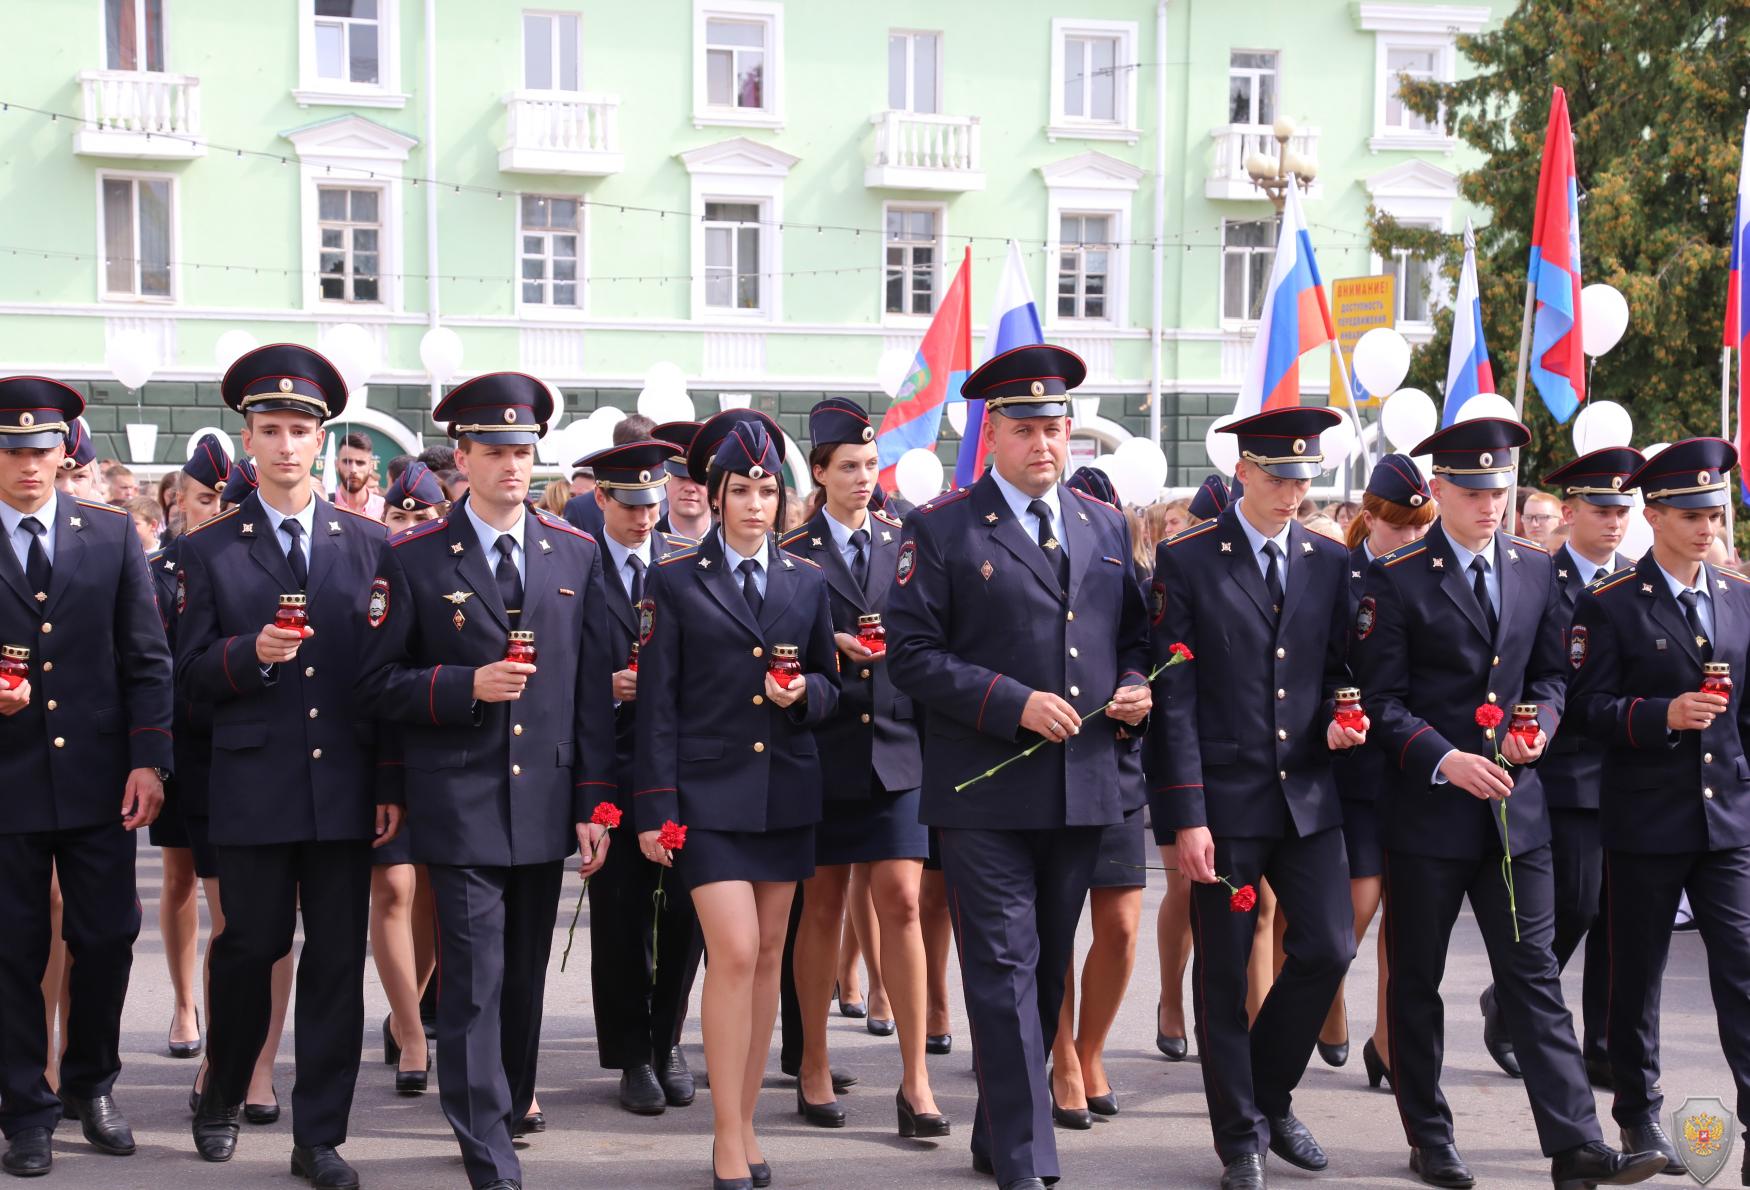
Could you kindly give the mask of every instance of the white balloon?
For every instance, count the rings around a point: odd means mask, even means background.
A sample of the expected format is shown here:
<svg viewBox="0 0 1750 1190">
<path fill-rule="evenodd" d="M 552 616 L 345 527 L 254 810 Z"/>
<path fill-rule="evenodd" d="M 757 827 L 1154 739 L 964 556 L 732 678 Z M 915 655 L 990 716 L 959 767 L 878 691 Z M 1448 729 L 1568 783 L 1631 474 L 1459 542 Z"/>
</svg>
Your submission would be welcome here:
<svg viewBox="0 0 1750 1190">
<path fill-rule="evenodd" d="M 1640 491 L 1633 492 L 1634 502 L 1622 540 L 1618 548 L 1623 555 L 1637 560 L 1652 547 L 1652 529 L 1645 517 L 1645 509 L 1644 500 Z"/>
<path fill-rule="evenodd" d="M 968 416 L 966 403 L 961 400 L 949 401 L 946 407 L 946 416 L 951 426 L 958 435 L 965 436 Z"/>
<path fill-rule="evenodd" d="M 1425 480 L 1432 479 L 1434 474 L 1433 469 L 1433 454 L 1412 456 L 1412 460 L 1415 464 Z"/>
<path fill-rule="evenodd" d="M 145 333 L 135 330 L 126 330 L 116 334 L 108 343 L 105 356 L 106 367 L 127 389 L 138 389 L 144 385 L 159 365 L 157 351 L 152 341 Z"/>
<path fill-rule="evenodd" d="M 215 344 L 214 351 L 215 363 L 221 373 L 227 371 L 234 362 L 244 354 L 258 346 L 258 340 L 246 330 L 232 329 L 221 334 Z"/>
<path fill-rule="evenodd" d="M 669 361 L 660 361 L 651 365 L 646 374 L 644 387 L 661 391 L 685 390 L 686 385 L 685 374 L 679 366 Z"/>
<path fill-rule="evenodd" d="M 1668 447 L 1670 444 L 1666 442 L 1661 442 L 1650 445 L 1645 448 L 1641 452 L 1645 458 L 1650 459 Z"/>
<path fill-rule="evenodd" d="M 1323 455 L 1322 470 L 1329 472 L 1344 464 L 1356 448 L 1356 437 L 1353 422 L 1346 415 L 1337 423 L 1320 432 L 1320 448 Z"/>
<path fill-rule="evenodd" d="M 1147 438 L 1131 438 L 1121 443 L 1112 454 L 1123 476 L 1124 483 L 1117 474 L 1111 476 L 1120 498 L 1125 504 L 1148 505 L 1154 501 L 1166 479 L 1168 468 L 1167 459 L 1158 444 Z"/>
<path fill-rule="evenodd" d="M 1218 432 L 1225 426 L 1239 419 L 1236 415 L 1231 414 L 1214 420 L 1206 434 L 1205 445 L 1212 464 L 1219 472 L 1230 477 L 1234 475 L 1239 459 L 1238 439 L 1235 435 Z"/>
<path fill-rule="evenodd" d="M 1572 432 L 1577 453 L 1583 455 L 1590 452 L 1610 447 L 1626 446 L 1631 442 L 1633 428 L 1631 414 L 1618 403 L 1600 400 L 1587 403 L 1575 419 Z"/>
<path fill-rule="evenodd" d="M 354 323 L 343 323 L 332 328 L 323 336 L 320 349 L 340 373 L 349 391 L 364 386 L 379 364 L 376 340 L 361 326 Z"/>
<path fill-rule="evenodd" d="M 900 494 L 909 502 L 920 505 L 933 499 L 943 491 L 944 468 L 941 461 L 931 449 L 913 448 L 901 454 L 895 468 L 895 478 Z"/>
<path fill-rule="evenodd" d="M 420 341 L 419 350 L 421 360 L 430 378 L 440 384 L 452 379 L 461 371 L 463 356 L 463 344 L 459 335 L 453 330 L 444 326 L 436 326 L 425 332 Z"/>
<path fill-rule="evenodd" d="M 1466 400 L 1459 410 L 1456 419 L 1457 423 L 1482 418 L 1501 418 L 1516 421 L 1512 403 L 1497 393 L 1479 393 Z"/>
<path fill-rule="evenodd" d="M 1364 333 L 1355 344 L 1351 359 L 1352 370 L 1366 392 L 1372 395 L 1383 395 L 1395 392 L 1409 371 L 1412 351 L 1406 339 L 1396 330 L 1386 327 L 1377 327 Z"/>
<path fill-rule="evenodd" d="M 1626 300 L 1618 290 L 1608 284 L 1594 283 L 1581 290 L 1582 344 L 1585 353 L 1595 358 L 1609 352 L 1620 340 L 1627 329 L 1630 313 Z"/>
<path fill-rule="evenodd" d="M 647 385 L 638 395 L 636 406 L 637 412 L 660 424 L 675 421 L 694 420 L 694 403 L 690 395 L 683 389 L 653 389 Z"/>
<path fill-rule="evenodd" d="M 602 405 L 592 411 L 587 420 L 612 426 L 624 419 L 625 415 L 624 411 L 613 405 Z"/>
<path fill-rule="evenodd" d="M 902 348 L 890 348 L 882 352 L 877 362 L 876 375 L 880 388 L 891 398 L 896 397 L 914 367 L 916 353 Z"/>
<path fill-rule="evenodd" d="M 232 439 L 224 430 L 216 426 L 206 426 L 198 429 L 188 436 L 185 446 L 185 458 L 192 458 L 200 440 L 207 435 L 212 435 L 217 438 L 234 465 L 238 458 Z"/>
<path fill-rule="evenodd" d="M 1387 439 L 1396 450 L 1407 453 L 1434 432 L 1438 424 L 1438 412 L 1431 398 L 1419 390 L 1406 388 L 1393 392 L 1382 404 L 1380 417 L 1382 429 Z"/>
</svg>

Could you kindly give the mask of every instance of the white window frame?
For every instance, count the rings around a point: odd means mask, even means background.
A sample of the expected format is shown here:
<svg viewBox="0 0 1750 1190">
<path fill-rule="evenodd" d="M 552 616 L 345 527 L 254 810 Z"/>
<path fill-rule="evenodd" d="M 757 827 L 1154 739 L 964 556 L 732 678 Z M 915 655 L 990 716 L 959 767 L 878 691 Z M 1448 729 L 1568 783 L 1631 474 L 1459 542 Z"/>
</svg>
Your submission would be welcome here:
<svg viewBox="0 0 1750 1190">
<path fill-rule="evenodd" d="M 701 291 L 700 304 L 706 319 L 726 321 L 773 321 L 772 307 L 780 279 L 768 265 L 777 236 L 769 198 L 718 193 L 708 193 L 701 196 L 698 225 L 697 284 Z M 759 304 L 752 308 L 710 305 L 708 299 L 706 240 L 708 232 L 720 226 L 705 218 L 711 204 L 751 205 L 756 208 L 759 267 L 755 274 L 758 279 Z M 742 274 L 738 267 L 731 272 L 733 299 L 735 279 Z"/>
<path fill-rule="evenodd" d="M 1406 225 L 1438 230 L 1449 235 L 1454 231 L 1454 212 L 1458 199 L 1458 174 L 1426 161 L 1415 160 L 1362 180 L 1371 203 L 1379 211 Z M 1444 276 L 1434 261 L 1433 283 L 1428 297 L 1430 320 L 1399 323 L 1399 327 L 1415 342 L 1432 334 L 1432 314 L 1451 303 L 1453 295 Z M 1370 254 L 1371 271 L 1376 275 L 1385 272 L 1387 262 L 1377 254 Z M 1403 307 L 1401 294 L 1394 297 L 1394 314 Z"/>
<path fill-rule="evenodd" d="M 1060 329 L 1068 333 L 1086 332 L 1093 333 L 1121 330 L 1130 326 L 1130 292 L 1132 277 L 1132 199 L 1144 170 L 1093 150 L 1081 155 L 1040 167 L 1047 189 L 1046 267 L 1049 297 L 1041 311 L 1045 329 Z M 1061 244 L 1061 221 L 1064 215 L 1109 215 L 1114 217 L 1106 317 L 1096 319 L 1059 317 L 1057 313 L 1056 280 Z"/>
<path fill-rule="evenodd" d="M 576 21 L 577 42 L 576 53 L 578 84 L 575 89 L 566 89 L 559 85 L 541 90 L 547 94 L 582 96 L 586 90 L 585 84 L 583 52 L 584 48 L 583 15 L 581 11 L 539 8 L 521 10 L 519 14 L 519 51 L 518 66 L 519 74 L 526 70 L 527 50 L 527 18 L 540 17 L 550 19 L 569 17 Z M 558 52 L 559 40 L 556 29 L 553 44 L 552 76 L 557 84 L 561 76 Z M 535 90 L 524 75 L 521 80 L 520 90 Z"/>
<path fill-rule="evenodd" d="M 1393 249 L 1389 269 L 1385 260 L 1377 254 L 1371 255 L 1375 276 L 1390 271 L 1394 275 L 1393 298 L 1394 327 L 1401 330 L 1431 332 L 1433 328 L 1433 314 L 1444 305 L 1449 304 L 1450 296 L 1441 278 L 1438 258 L 1428 262 L 1432 282 L 1426 297 L 1428 317 L 1424 319 L 1406 319 L 1403 314 L 1406 295 L 1404 271 L 1412 254 L 1405 249 Z M 1423 218 L 1404 218 L 1399 220 L 1400 225 L 1425 230 L 1446 230 L 1441 221 Z"/>
<path fill-rule="evenodd" d="M 180 301 L 180 205 L 176 175 L 171 173 L 121 170 L 105 170 L 97 172 L 95 185 L 96 203 L 97 274 L 96 279 L 97 297 L 100 302 L 128 305 L 172 305 Z M 169 183 L 169 295 L 111 293 L 107 288 L 107 265 L 108 259 L 107 230 L 104 220 L 104 182 L 125 180 L 136 183 L 142 181 L 163 181 Z M 136 255 L 135 272 L 136 289 L 139 276 L 138 254 L 139 250 L 139 203 L 136 189 L 132 209 L 134 243 Z"/>
<path fill-rule="evenodd" d="M 346 114 L 283 135 L 293 143 L 299 163 L 302 296 L 304 308 L 315 311 L 401 312 L 404 308 L 405 184 L 399 179 L 407 172 L 407 156 L 418 140 L 362 116 Z M 379 302 L 341 302 L 322 299 L 318 274 L 320 250 L 319 185 L 338 185 L 382 189 Z"/>
<path fill-rule="evenodd" d="M 1436 49 L 1435 80 L 1448 83 L 1457 81 L 1457 36 L 1480 32 L 1493 17 L 1490 8 L 1444 4 L 1378 3 L 1363 2 L 1356 6 L 1356 17 L 1360 30 L 1375 34 L 1374 132 L 1368 143 L 1372 152 L 1399 151 L 1437 151 L 1451 155 L 1457 148 L 1456 138 L 1447 134 L 1438 118 L 1432 128 L 1421 132 L 1388 125 L 1385 121 L 1393 77 L 1387 65 L 1390 49 Z"/>
<path fill-rule="evenodd" d="M 579 238 L 577 291 L 578 299 L 576 306 L 560 306 L 549 303 L 533 303 L 525 301 L 522 291 L 521 267 L 524 254 L 522 250 L 523 220 L 519 195 L 513 226 L 514 303 L 518 319 L 526 321 L 577 321 L 587 316 L 589 309 L 589 292 L 587 254 L 590 243 L 590 203 L 581 195 L 548 194 L 529 194 L 529 196 L 544 199 L 563 198 L 574 199 L 579 205 L 578 234 Z"/>
<path fill-rule="evenodd" d="M 1065 315 L 1058 307 L 1063 254 L 1069 246 L 1062 241 L 1062 222 L 1064 218 L 1093 219 L 1111 219 L 1112 241 L 1105 242 L 1108 264 L 1105 274 L 1106 290 L 1103 296 L 1106 310 L 1111 311 L 1115 298 L 1112 287 L 1118 276 L 1117 258 L 1124 248 L 1117 241 L 1117 222 L 1112 211 L 1065 208 L 1059 212 L 1057 220 L 1058 241 L 1047 264 L 1047 287 L 1055 319 L 1063 327 L 1098 326 L 1112 325 L 1109 314 L 1096 317 Z M 1077 268 L 1078 281 L 1086 282 L 1085 251 L 1088 241 L 1082 240 L 1073 245 L 1082 251 Z M 1084 286 L 1078 284 L 1080 301 L 1085 304 L 1086 295 Z"/>
<path fill-rule="evenodd" d="M 908 28 L 889 28 L 887 38 L 902 37 L 907 40 L 906 57 L 905 106 L 897 109 L 884 105 L 884 110 L 897 110 L 915 114 L 943 114 L 947 109 L 944 96 L 945 70 L 945 35 L 940 29 Z M 937 107 L 934 113 L 918 113 L 915 104 L 917 73 L 915 50 L 917 37 L 935 37 L 937 52 L 934 83 Z M 888 92 L 890 96 L 892 80 L 888 78 Z"/>
<path fill-rule="evenodd" d="M 383 183 L 329 175 L 315 178 L 316 200 L 318 205 L 317 218 L 318 252 L 311 266 L 317 273 L 315 280 L 318 305 L 323 308 L 355 308 L 374 309 L 384 305 L 389 280 L 384 265 L 388 219 L 387 204 L 388 196 Z M 371 192 L 376 194 L 378 203 L 377 234 L 377 266 L 376 279 L 378 296 L 375 300 L 341 299 L 325 297 L 321 292 L 324 276 L 320 267 L 320 258 L 323 252 L 333 250 L 320 247 L 320 235 L 324 221 L 320 214 L 321 191 L 330 189 L 348 192 Z M 351 289 L 358 274 L 349 266 L 342 277 L 345 288 Z M 343 256 L 350 266 L 353 250 L 350 243 L 342 247 Z M 343 224 L 347 229 L 369 226 L 349 219 Z"/>
<path fill-rule="evenodd" d="M 894 201 L 882 203 L 882 231 L 878 262 L 877 316 L 884 326 L 912 328 L 927 327 L 939 308 L 946 286 L 948 231 L 947 233 L 948 207 L 945 202 Z M 886 255 L 888 246 L 886 228 L 888 212 L 895 211 L 930 211 L 936 219 L 935 243 L 937 256 L 932 294 L 932 308 L 929 314 L 905 314 L 888 312 L 886 308 L 887 266 Z"/>
<path fill-rule="evenodd" d="M 172 0 L 163 0 L 162 13 L 162 50 L 163 66 L 160 71 L 152 71 L 145 67 L 138 67 L 133 73 L 168 73 L 171 60 Z M 99 40 L 100 56 L 106 70 L 110 69 L 107 64 L 108 42 L 107 17 L 107 4 L 101 1 L 96 5 L 99 25 Z M 143 27 L 145 0 L 127 0 L 136 8 L 136 28 Z M 136 46 L 137 60 L 143 57 Z"/>
<path fill-rule="evenodd" d="M 780 322 L 783 316 L 783 250 L 784 188 L 789 170 L 799 159 L 772 146 L 736 136 L 728 140 L 677 154 L 690 175 L 690 307 L 692 321 L 726 328 Z M 707 306 L 705 299 L 705 211 L 707 202 L 756 203 L 761 205 L 761 273 L 766 275 L 762 283 L 760 310 L 743 310 Z"/>
<path fill-rule="evenodd" d="M 1278 119 L 1282 113 L 1282 54 L 1281 50 L 1235 46 L 1229 50 L 1229 63 L 1226 78 L 1230 85 L 1237 70 L 1257 80 L 1263 78 L 1261 68 L 1249 67 L 1236 68 L 1233 64 L 1233 54 L 1240 53 L 1268 55 L 1276 62 L 1270 73 L 1273 103 Z M 1228 126 L 1260 127 L 1273 122 L 1236 124 L 1228 120 Z"/>
<path fill-rule="evenodd" d="M 315 0 L 298 0 L 299 84 L 292 92 L 293 99 L 302 107 L 327 105 L 400 109 L 405 106 L 409 96 L 400 89 L 400 0 L 378 0 L 379 52 L 379 82 L 374 85 L 322 78 L 318 73 L 315 40 Z"/>
<path fill-rule="evenodd" d="M 693 122 L 695 129 L 713 126 L 762 128 L 775 130 L 784 128 L 784 6 L 774 0 L 695 0 L 693 38 Z M 709 102 L 706 47 L 708 22 L 712 19 L 763 23 L 766 29 L 765 72 L 762 81 L 765 105 L 759 109 L 714 106 Z"/>
<path fill-rule="evenodd" d="M 1227 314 L 1226 297 L 1226 260 L 1228 255 L 1225 230 L 1229 224 L 1275 223 L 1276 240 L 1280 239 L 1280 220 L 1269 216 L 1261 216 L 1257 218 L 1245 218 L 1221 219 L 1219 226 L 1217 285 L 1217 309 L 1218 321 L 1224 330 L 1256 327 L 1259 320 L 1246 317 L 1233 318 Z M 1267 249 L 1272 262 L 1276 245 L 1273 241 Z"/>
<path fill-rule="evenodd" d="M 1049 140 L 1067 139 L 1110 140 L 1135 144 L 1139 139 L 1137 96 L 1139 25 L 1134 21 L 1053 18 L 1051 24 L 1049 117 L 1046 131 Z M 1064 84 L 1068 73 L 1066 66 L 1067 40 L 1072 37 L 1117 38 L 1116 65 L 1120 66 L 1114 88 L 1115 122 L 1097 121 L 1067 115 L 1063 101 Z"/>
</svg>

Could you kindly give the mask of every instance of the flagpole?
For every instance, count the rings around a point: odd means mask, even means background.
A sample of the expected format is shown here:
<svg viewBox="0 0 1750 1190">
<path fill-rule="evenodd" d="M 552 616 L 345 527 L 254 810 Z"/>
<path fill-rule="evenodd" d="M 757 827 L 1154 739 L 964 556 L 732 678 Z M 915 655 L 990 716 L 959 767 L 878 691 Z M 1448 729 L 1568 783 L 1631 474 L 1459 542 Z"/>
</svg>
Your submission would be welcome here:
<svg viewBox="0 0 1750 1190">
<path fill-rule="evenodd" d="M 1731 348 L 1722 346 L 1721 358 L 1721 437 L 1729 441 L 1733 441 L 1731 430 Z M 1725 508 L 1725 524 L 1729 554 L 1735 553 L 1735 539 L 1733 535 L 1734 510 L 1738 495 L 1728 492 L 1729 498 Z"/>
<path fill-rule="evenodd" d="M 1516 421 L 1524 423 L 1524 390 L 1528 372 L 1529 356 L 1531 350 L 1536 293 L 1535 281 L 1528 276 L 1522 322 L 1522 332 L 1516 364 L 1516 379 L 1514 405 Z M 1509 499 L 1505 514 L 1506 523 L 1511 526 L 1511 531 L 1517 533 L 1519 529 L 1517 510 L 1517 469 L 1509 489 Z"/>
<path fill-rule="evenodd" d="M 1373 467 L 1373 458 L 1367 447 L 1355 399 L 1354 383 L 1338 343 L 1333 342 L 1330 347 L 1342 377 L 1347 408 L 1355 432 L 1357 444 L 1361 451 L 1364 465 L 1364 474 L 1370 475 Z M 1345 470 L 1348 480 L 1346 496 L 1353 497 L 1355 490 L 1355 475 L 1348 467 L 1345 459 Z"/>
</svg>

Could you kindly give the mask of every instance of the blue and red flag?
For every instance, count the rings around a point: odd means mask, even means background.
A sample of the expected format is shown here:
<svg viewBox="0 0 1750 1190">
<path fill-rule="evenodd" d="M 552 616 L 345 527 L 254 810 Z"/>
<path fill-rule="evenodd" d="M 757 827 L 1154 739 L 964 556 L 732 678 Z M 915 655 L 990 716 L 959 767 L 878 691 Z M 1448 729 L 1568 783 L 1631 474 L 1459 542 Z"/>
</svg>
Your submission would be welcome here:
<svg viewBox="0 0 1750 1190">
<path fill-rule="evenodd" d="M 1028 283 L 1022 256 L 1017 243 L 1010 240 L 1004 267 L 996 289 L 983 352 L 984 361 L 1019 346 L 1038 345 L 1044 342 L 1039 314 Z M 985 402 L 981 399 L 967 400 L 967 415 L 955 471 L 955 486 L 969 487 L 981 476 L 986 460 L 986 449 L 983 437 Z"/>
<path fill-rule="evenodd" d="M 1738 194 L 1731 241 L 1730 268 L 1724 336 L 1724 347 L 1739 351 L 1738 443 L 1741 459 L 1750 443 L 1750 436 L 1746 436 L 1746 427 L 1750 425 L 1750 387 L 1746 386 L 1743 356 L 1750 334 L 1750 295 L 1745 292 L 1750 283 L 1750 271 L 1743 264 L 1747 242 L 1750 238 L 1750 205 L 1745 201 L 1750 195 L 1750 115 L 1746 116 Z M 1743 500 L 1750 503 L 1750 483 L 1740 470 L 1740 483 Z M 1729 427 L 1722 426 L 1722 436 L 1731 438 Z"/>
<path fill-rule="evenodd" d="M 1234 411 L 1236 416 L 1249 416 L 1265 410 L 1300 405 L 1299 357 L 1316 347 L 1332 343 L 1336 338 L 1320 275 L 1295 186 L 1288 187 L 1279 238 L 1251 356 L 1241 384 Z"/>
<path fill-rule="evenodd" d="M 971 367 L 970 246 L 944 298 L 927 329 L 909 373 L 883 417 L 876 436 L 881 486 L 890 493 L 898 490 L 894 469 L 901 455 L 913 448 L 935 449 L 943 410 L 951 394 L 957 397 Z"/>
<path fill-rule="evenodd" d="M 1464 235 L 1465 252 L 1455 305 L 1441 426 L 1446 427 L 1455 423 L 1459 411 L 1467 400 L 1477 395 L 1496 392 L 1490 359 L 1484 338 L 1473 230 L 1468 220 Z"/>
<path fill-rule="evenodd" d="M 1535 297 L 1531 353 L 1527 373 L 1556 422 L 1566 422 L 1586 399 L 1586 368 L 1582 346 L 1580 293 L 1582 288 L 1577 182 L 1573 139 L 1564 89 L 1554 87 L 1538 186 L 1529 265 L 1529 282 Z"/>
</svg>

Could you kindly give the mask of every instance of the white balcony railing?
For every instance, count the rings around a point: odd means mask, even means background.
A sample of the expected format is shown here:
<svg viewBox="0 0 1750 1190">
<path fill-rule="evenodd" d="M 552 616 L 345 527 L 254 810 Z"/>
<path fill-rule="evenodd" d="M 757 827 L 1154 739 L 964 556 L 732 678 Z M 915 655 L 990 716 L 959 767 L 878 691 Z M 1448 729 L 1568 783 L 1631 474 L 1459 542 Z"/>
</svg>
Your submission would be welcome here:
<svg viewBox="0 0 1750 1190">
<path fill-rule="evenodd" d="M 1254 184 L 1246 170 L 1246 161 L 1251 154 L 1261 154 L 1274 160 L 1280 150 L 1272 126 L 1234 124 L 1212 128 L 1213 161 L 1206 183 L 1206 197 L 1218 199 L 1268 199 L 1268 194 Z M 1318 128 L 1298 128 L 1288 142 L 1288 152 L 1308 160 L 1316 161 L 1319 136 Z M 1306 190 L 1308 197 L 1315 197 L 1321 192 L 1317 178 Z"/>
<path fill-rule="evenodd" d="M 147 71 L 88 70 L 80 74 L 83 119 L 74 150 L 83 155 L 169 159 L 185 159 L 203 156 L 207 149 L 201 133 L 200 81 L 196 76 Z"/>
<path fill-rule="evenodd" d="M 506 95 L 507 137 L 498 160 L 502 171 L 602 176 L 621 172 L 624 164 L 618 133 L 619 97 L 548 91 L 520 90 Z"/>
<path fill-rule="evenodd" d="M 875 113 L 870 119 L 875 128 L 874 162 L 866 169 L 865 182 L 867 187 L 953 191 L 983 190 L 984 184 L 981 156 L 981 131 L 979 117 L 926 114 L 891 110 Z"/>
</svg>

